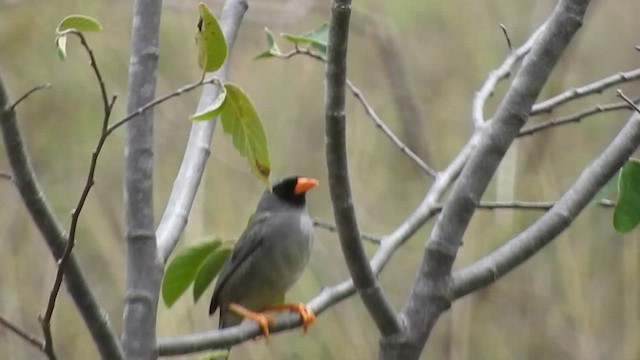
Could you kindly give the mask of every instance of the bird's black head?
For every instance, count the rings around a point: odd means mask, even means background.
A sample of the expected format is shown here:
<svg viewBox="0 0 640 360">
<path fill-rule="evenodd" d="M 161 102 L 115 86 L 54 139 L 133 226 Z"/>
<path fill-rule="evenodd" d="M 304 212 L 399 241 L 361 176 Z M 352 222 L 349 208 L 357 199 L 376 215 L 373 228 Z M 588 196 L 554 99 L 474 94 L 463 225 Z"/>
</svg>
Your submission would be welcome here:
<svg viewBox="0 0 640 360">
<path fill-rule="evenodd" d="M 318 184 L 318 180 L 297 176 L 292 176 L 283 179 L 273 184 L 272 189 L 272 193 L 276 195 L 280 199 L 292 205 L 305 205 L 305 196 L 306 192 Z"/>
</svg>

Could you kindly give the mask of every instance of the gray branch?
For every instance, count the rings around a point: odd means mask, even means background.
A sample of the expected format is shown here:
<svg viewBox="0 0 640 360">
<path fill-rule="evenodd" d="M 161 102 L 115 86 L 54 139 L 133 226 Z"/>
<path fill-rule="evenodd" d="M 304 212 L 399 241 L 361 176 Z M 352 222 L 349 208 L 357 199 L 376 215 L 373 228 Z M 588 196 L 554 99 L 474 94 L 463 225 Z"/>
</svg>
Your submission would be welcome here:
<svg viewBox="0 0 640 360">
<path fill-rule="evenodd" d="M 50 207 L 48 202 L 36 177 L 25 148 L 23 139 L 16 120 L 14 105 L 10 104 L 8 95 L 0 78 L 0 126 L 6 151 L 12 170 L 12 180 L 18 190 L 27 209 L 50 249 L 56 260 L 62 257 L 67 243 L 66 235 Z M 123 358 L 122 351 L 117 337 L 111 326 L 107 313 L 100 307 L 86 281 L 75 255 L 71 253 L 64 273 L 67 289 L 87 326 L 102 358 L 115 360 Z"/>
<path fill-rule="evenodd" d="M 204 122 L 193 122 L 187 146 L 178 174 L 176 178 L 165 211 L 157 228 L 156 234 L 160 257 L 165 263 L 175 247 L 186 226 L 193 203 L 204 172 L 204 167 L 209 156 L 211 143 L 216 124 L 216 119 Z M 220 24 L 229 48 L 233 47 L 241 21 L 248 7 L 247 0 L 230 0 L 225 2 L 220 18 Z M 196 112 L 202 111 L 216 99 L 219 88 L 214 85 L 205 85 Z M 221 69 L 209 75 L 223 80 L 227 78 L 230 54 Z"/>
<path fill-rule="evenodd" d="M 326 155 L 330 195 L 342 250 L 352 278 L 360 296 L 381 333 L 387 336 L 399 331 L 400 325 L 395 312 L 385 297 L 370 266 L 361 241 L 349 181 L 348 167 L 346 151 L 346 118 L 344 113 L 346 80 L 346 62 L 351 4 L 351 0 L 333 0 L 329 28 L 329 37 L 326 73 L 325 102 L 325 119 L 326 129 L 325 133 Z"/>
<path fill-rule="evenodd" d="M 626 125 L 603 153 L 594 160 L 582 173 L 576 181 L 548 212 L 527 229 L 490 254 L 453 274 L 453 291 L 452 298 L 456 299 L 494 282 L 528 259 L 550 242 L 569 226 L 595 195 L 624 164 L 640 144 L 640 114 L 635 113 Z"/>
<path fill-rule="evenodd" d="M 580 87 L 571 89 L 544 101 L 536 104 L 533 106 L 530 114 L 531 116 L 547 112 L 551 112 L 557 107 L 570 101 L 575 100 L 590 95 L 600 93 L 610 87 L 620 84 L 640 79 L 640 68 L 626 72 L 622 72 Z"/>
<path fill-rule="evenodd" d="M 163 269 L 163 263 L 159 257 L 154 230 L 153 202 L 153 110 L 152 108 L 137 116 L 137 120 L 126 123 L 125 155 L 125 182 L 124 186 L 127 253 L 127 277 L 125 295 L 122 342 L 126 359 L 157 359 L 156 338 L 156 317 L 159 292 Z M 156 75 L 159 50 L 159 30 L 162 6 L 160 0 L 135 0 L 134 5 L 132 35 L 132 47 L 130 59 L 127 105 L 127 112 L 131 113 L 155 99 Z"/>
<path fill-rule="evenodd" d="M 496 69 L 490 72 L 482 86 L 475 94 L 472 105 L 472 120 L 474 127 L 478 128 L 484 125 L 485 121 L 484 114 L 484 109 L 486 102 L 493 94 L 498 83 L 503 80 L 508 78 L 511 74 L 512 69 L 516 63 L 524 58 L 530 51 L 535 41 L 543 30 L 546 24 L 543 24 L 534 32 L 524 44 L 514 51 L 511 51 L 500 66 Z M 507 39 L 508 37 L 505 28 L 501 26 Z"/>
<path fill-rule="evenodd" d="M 504 155 L 525 122 L 533 105 L 548 77 L 570 40 L 581 25 L 589 0 L 562 0 L 556 7 L 542 32 L 524 61 L 507 92 L 492 121 L 481 127 L 479 143 L 451 192 L 449 199 L 443 209 L 427 243 L 422 262 L 407 302 L 402 312 L 411 332 L 397 336 L 382 339 L 380 347 L 380 359 L 418 359 L 433 327 L 442 312 L 449 308 L 451 303 L 451 269 L 463 236 L 477 204 Z"/>
</svg>

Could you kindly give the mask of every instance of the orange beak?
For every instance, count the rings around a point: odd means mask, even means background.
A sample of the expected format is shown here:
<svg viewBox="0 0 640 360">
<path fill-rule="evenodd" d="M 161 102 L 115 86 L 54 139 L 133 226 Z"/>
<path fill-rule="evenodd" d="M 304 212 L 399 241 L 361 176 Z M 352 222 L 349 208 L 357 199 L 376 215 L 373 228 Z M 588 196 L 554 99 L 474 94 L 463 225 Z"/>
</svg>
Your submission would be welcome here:
<svg viewBox="0 0 640 360">
<path fill-rule="evenodd" d="M 305 192 L 319 184 L 319 181 L 315 179 L 311 178 L 299 177 L 297 180 L 296 187 L 295 185 L 294 192 L 297 196 L 298 195 L 304 194 Z"/>
</svg>

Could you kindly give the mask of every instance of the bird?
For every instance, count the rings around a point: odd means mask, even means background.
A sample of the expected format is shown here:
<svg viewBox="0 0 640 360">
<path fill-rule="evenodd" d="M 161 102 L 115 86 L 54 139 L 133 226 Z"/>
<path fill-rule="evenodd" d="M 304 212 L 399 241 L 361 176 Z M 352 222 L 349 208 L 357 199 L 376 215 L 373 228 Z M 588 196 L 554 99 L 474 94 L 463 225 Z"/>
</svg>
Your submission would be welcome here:
<svg viewBox="0 0 640 360">
<path fill-rule="evenodd" d="M 298 176 L 289 176 L 275 183 L 262 194 L 255 212 L 219 273 L 211 300 L 209 311 L 209 316 L 220 308 L 219 329 L 238 325 L 245 319 L 252 319 L 258 323 L 267 342 L 269 338 L 269 325 L 274 323 L 273 317 L 265 312 L 283 310 L 297 311 L 302 319 L 304 333 L 315 320 L 315 315 L 303 304 L 282 304 L 286 292 L 299 279 L 309 260 L 313 241 L 313 223 L 306 206 L 306 192 L 320 183 L 316 179 Z"/>
</svg>

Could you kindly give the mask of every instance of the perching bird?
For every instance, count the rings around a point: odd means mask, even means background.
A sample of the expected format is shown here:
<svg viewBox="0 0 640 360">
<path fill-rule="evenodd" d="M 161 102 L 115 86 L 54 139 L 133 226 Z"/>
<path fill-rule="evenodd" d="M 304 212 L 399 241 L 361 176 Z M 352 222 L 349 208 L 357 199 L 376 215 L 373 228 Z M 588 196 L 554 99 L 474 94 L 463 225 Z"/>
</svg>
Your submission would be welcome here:
<svg viewBox="0 0 640 360">
<path fill-rule="evenodd" d="M 302 304 L 280 304 L 286 291 L 297 281 L 309 260 L 313 239 L 313 224 L 306 207 L 305 193 L 319 183 L 316 179 L 294 176 L 281 180 L 263 193 L 256 210 L 247 227 L 235 245 L 232 253 L 219 274 L 210 305 L 209 314 L 213 314 L 219 306 L 220 316 L 219 328 L 231 327 L 240 323 L 246 318 L 257 321 L 267 339 L 269 335 L 268 324 L 273 322 L 273 317 L 258 312 L 266 310 L 293 310 L 299 312 L 302 318 L 304 330 L 315 321 L 315 315 Z"/>
</svg>

